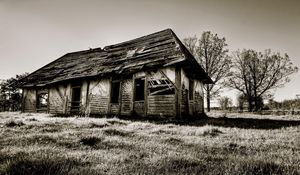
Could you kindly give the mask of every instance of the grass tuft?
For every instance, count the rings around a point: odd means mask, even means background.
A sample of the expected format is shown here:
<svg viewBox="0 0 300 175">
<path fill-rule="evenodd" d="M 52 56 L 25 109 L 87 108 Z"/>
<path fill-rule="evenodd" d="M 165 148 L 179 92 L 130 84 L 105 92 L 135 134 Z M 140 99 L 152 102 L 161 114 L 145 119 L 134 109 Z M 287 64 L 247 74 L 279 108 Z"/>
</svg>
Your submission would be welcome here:
<svg viewBox="0 0 300 175">
<path fill-rule="evenodd" d="M 90 128 L 103 128 L 109 126 L 107 123 L 101 124 L 91 123 L 87 126 Z"/>
<path fill-rule="evenodd" d="M 19 127 L 25 125 L 22 121 L 17 121 L 11 120 L 7 122 L 4 124 L 6 127 Z"/>
<path fill-rule="evenodd" d="M 19 153 L 18 155 L 12 156 L 5 161 L 2 172 L 0 172 L 0 174 L 17 175 L 28 175 L 26 174 L 35 175 L 46 175 L 50 174 L 55 175 L 63 175 L 68 174 L 69 171 L 75 167 L 79 165 L 79 163 L 77 160 L 58 156 L 59 155 L 51 155 L 43 154 L 32 156 L 23 153 Z"/>
<path fill-rule="evenodd" d="M 121 131 L 114 129 L 105 129 L 107 130 L 103 130 L 104 134 L 111 136 L 120 136 L 125 137 L 132 136 L 132 133 Z"/>
<path fill-rule="evenodd" d="M 37 119 L 33 118 L 29 118 L 25 120 L 29 121 L 39 121 Z"/>
<path fill-rule="evenodd" d="M 164 141 L 173 145 L 174 145 L 183 143 L 184 142 L 180 139 L 172 137 L 168 138 Z"/>
<path fill-rule="evenodd" d="M 209 128 L 203 132 L 203 136 L 208 136 L 215 137 L 222 133 L 223 133 L 223 132 L 216 128 Z"/>
<path fill-rule="evenodd" d="M 286 171 L 289 171 L 287 167 L 283 166 L 280 165 L 273 162 L 255 161 L 257 162 L 244 162 L 239 168 L 238 172 L 242 172 L 243 174 L 252 175 L 257 175 L 272 174 L 277 175 L 290 174 L 297 174 L 297 172 L 295 171 L 289 173 Z M 292 170 L 291 168 L 290 170 Z"/>
<path fill-rule="evenodd" d="M 107 122 L 113 125 L 126 125 L 126 123 L 120 121 L 114 120 L 108 120 Z"/>
<path fill-rule="evenodd" d="M 81 138 L 79 142 L 84 145 L 93 147 L 97 145 L 97 143 L 101 142 L 102 140 L 101 138 L 95 137 L 83 137 L 85 138 Z"/>
</svg>

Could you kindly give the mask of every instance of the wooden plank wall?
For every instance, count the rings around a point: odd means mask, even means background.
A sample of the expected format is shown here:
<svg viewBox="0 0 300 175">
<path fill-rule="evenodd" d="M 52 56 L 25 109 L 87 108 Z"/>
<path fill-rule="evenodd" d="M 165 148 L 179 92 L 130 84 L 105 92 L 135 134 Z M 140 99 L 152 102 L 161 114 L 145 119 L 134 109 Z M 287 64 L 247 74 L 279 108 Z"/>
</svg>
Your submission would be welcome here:
<svg viewBox="0 0 300 175">
<path fill-rule="evenodd" d="M 189 108 L 189 102 L 188 98 L 189 98 L 188 94 L 189 84 L 189 79 L 183 69 L 181 69 L 181 78 L 182 86 L 181 84 L 182 88 L 181 93 L 182 93 L 181 106 L 181 111 L 183 115 L 188 114 L 189 111 L 187 111 Z"/>
<path fill-rule="evenodd" d="M 196 80 L 195 81 L 195 85 L 194 89 L 195 88 L 194 105 L 195 113 L 199 114 L 200 113 L 204 113 L 204 100 L 203 102 L 204 96 L 203 85 L 200 81 Z"/>
<path fill-rule="evenodd" d="M 87 105 L 91 114 L 99 114 L 101 115 L 106 114 L 108 113 L 109 97 L 110 97 L 109 94 L 110 83 L 109 79 L 102 79 L 100 80 L 91 80 L 89 86 L 89 95 Z"/>
<path fill-rule="evenodd" d="M 34 89 L 23 89 L 24 91 L 24 106 L 23 108 L 24 112 L 36 112 L 36 90 Z"/>
<path fill-rule="evenodd" d="M 59 85 L 58 86 L 52 87 L 49 88 L 49 104 L 48 102 L 49 108 L 49 113 L 61 114 L 68 113 L 68 102 L 70 99 L 70 91 L 69 86 Z"/>
<path fill-rule="evenodd" d="M 133 90 L 133 83 L 132 79 L 124 79 L 122 83 L 122 91 L 121 96 L 122 94 L 121 101 L 121 114 L 124 115 L 130 115 L 132 111 L 131 112 L 132 106 Z"/>
<path fill-rule="evenodd" d="M 175 114 L 175 95 L 157 95 L 155 96 L 148 96 L 148 115 L 161 115 L 174 116 Z"/>
</svg>

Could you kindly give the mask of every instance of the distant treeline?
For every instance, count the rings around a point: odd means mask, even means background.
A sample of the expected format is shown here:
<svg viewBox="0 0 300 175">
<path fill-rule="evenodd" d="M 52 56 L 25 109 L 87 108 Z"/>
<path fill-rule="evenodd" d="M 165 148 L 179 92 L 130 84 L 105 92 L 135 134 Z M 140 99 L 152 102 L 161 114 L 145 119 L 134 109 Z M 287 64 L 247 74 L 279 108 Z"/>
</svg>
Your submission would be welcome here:
<svg viewBox="0 0 300 175">
<path fill-rule="evenodd" d="M 267 104 L 262 104 L 262 108 L 258 111 L 256 111 L 257 113 L 267 115 L 275 114 L 276 115 L 282 115 L 291 114 L 300 115 L 300 99 L 282 100 L 284 101 L 279 102 L 272 99 L 270 99 Z M 236 112 L 244 112 L 248 111 L 247 107 L 248 105 L 244 103 L 240 107 L 240 102 L 238 106 L 232 106 L 229 98 L 229 105 L 223 105 L 227 103 L 224 103 L 225 100 L 223 99 L 228 99 L 228 97 L 223 97 L 222 100 L 223 98 L 222 102 L 220 99 L 219 103 L 220 107 L 213 107 L 210 109 L 215 110 L 222 110 Z"/>
</svg>

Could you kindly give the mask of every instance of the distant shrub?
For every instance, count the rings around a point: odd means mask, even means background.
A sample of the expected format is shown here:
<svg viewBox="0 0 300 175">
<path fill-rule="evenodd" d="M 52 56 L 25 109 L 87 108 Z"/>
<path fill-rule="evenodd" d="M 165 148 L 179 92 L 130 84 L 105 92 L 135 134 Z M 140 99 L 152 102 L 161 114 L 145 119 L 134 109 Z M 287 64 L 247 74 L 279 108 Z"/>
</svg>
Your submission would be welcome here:
<svg viewBox="0 0 300 175">
<path fill-rule="evenodd" d="M 4 124 L 6 127 L 19 127 L 25 125 L 22 121 L 17 121 L 17 122 L 13 120 L 11 120 L 7 122 Z"/>
<path fill-rule="evenodd" d="M 123 136 L 121 137 L 131 136 L 132 134 L 128 132 L 125 132 L 114 129 L 107 129 L 103 131 L 104 133 L 104 134 L 112 136 Z"/>
<path fill-rule="evenodd" d="M 83 137 L 85 138 L 81 138 L 79 142 L 84 145 L 93 147 L 93 146 L 97 145 L 97 143 L 102 141 L 102 139 L 97 137 Z"/>
</svg>

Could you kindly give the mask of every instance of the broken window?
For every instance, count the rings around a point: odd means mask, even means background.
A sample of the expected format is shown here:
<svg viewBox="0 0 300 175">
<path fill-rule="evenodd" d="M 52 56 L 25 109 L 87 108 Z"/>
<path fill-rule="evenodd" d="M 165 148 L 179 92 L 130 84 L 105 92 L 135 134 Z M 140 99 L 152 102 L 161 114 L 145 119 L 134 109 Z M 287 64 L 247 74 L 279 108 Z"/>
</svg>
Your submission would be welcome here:
<svg viewBox="0 0 300 175">
<path fill-rule="evenodd" d="M 175 90 L 174 85 L 163 73 L 159 72 L 155 74 L 157 75 L 150 76 L 148 83 L 148 86 L 150 94 L 148 95 L 166 95 L 175 94 Z"/>
<path fill-rule="evenodd" d="M 111 103 L 119 103 L 119 99 L 120 87 L 120 81 L 113 81 L 111 84 Z"/>
<path fill-rule="evenodd" d="M 135 101 L 140 101 L 144 100 L 144 96 L 145 94 L 144 95 L 145 88 L 144 90 L 145 86 L 145 79 L 143 78 L 138 78 L 140 79 L 135 79 Z"/>
<path fill-rule="evenodd" d="M 193 80 L 189 80 L 189 100 L 193 100 L 194 98 L 194 81 Z"/>
<path fill-rule="evenodd" d="M 38 94 L 37 99 L 37 103 L 38 101 L 37 106 L 39 108 L 47 108 L 48 106 L 48 93 L 42 93 Z"/>
</svg>

